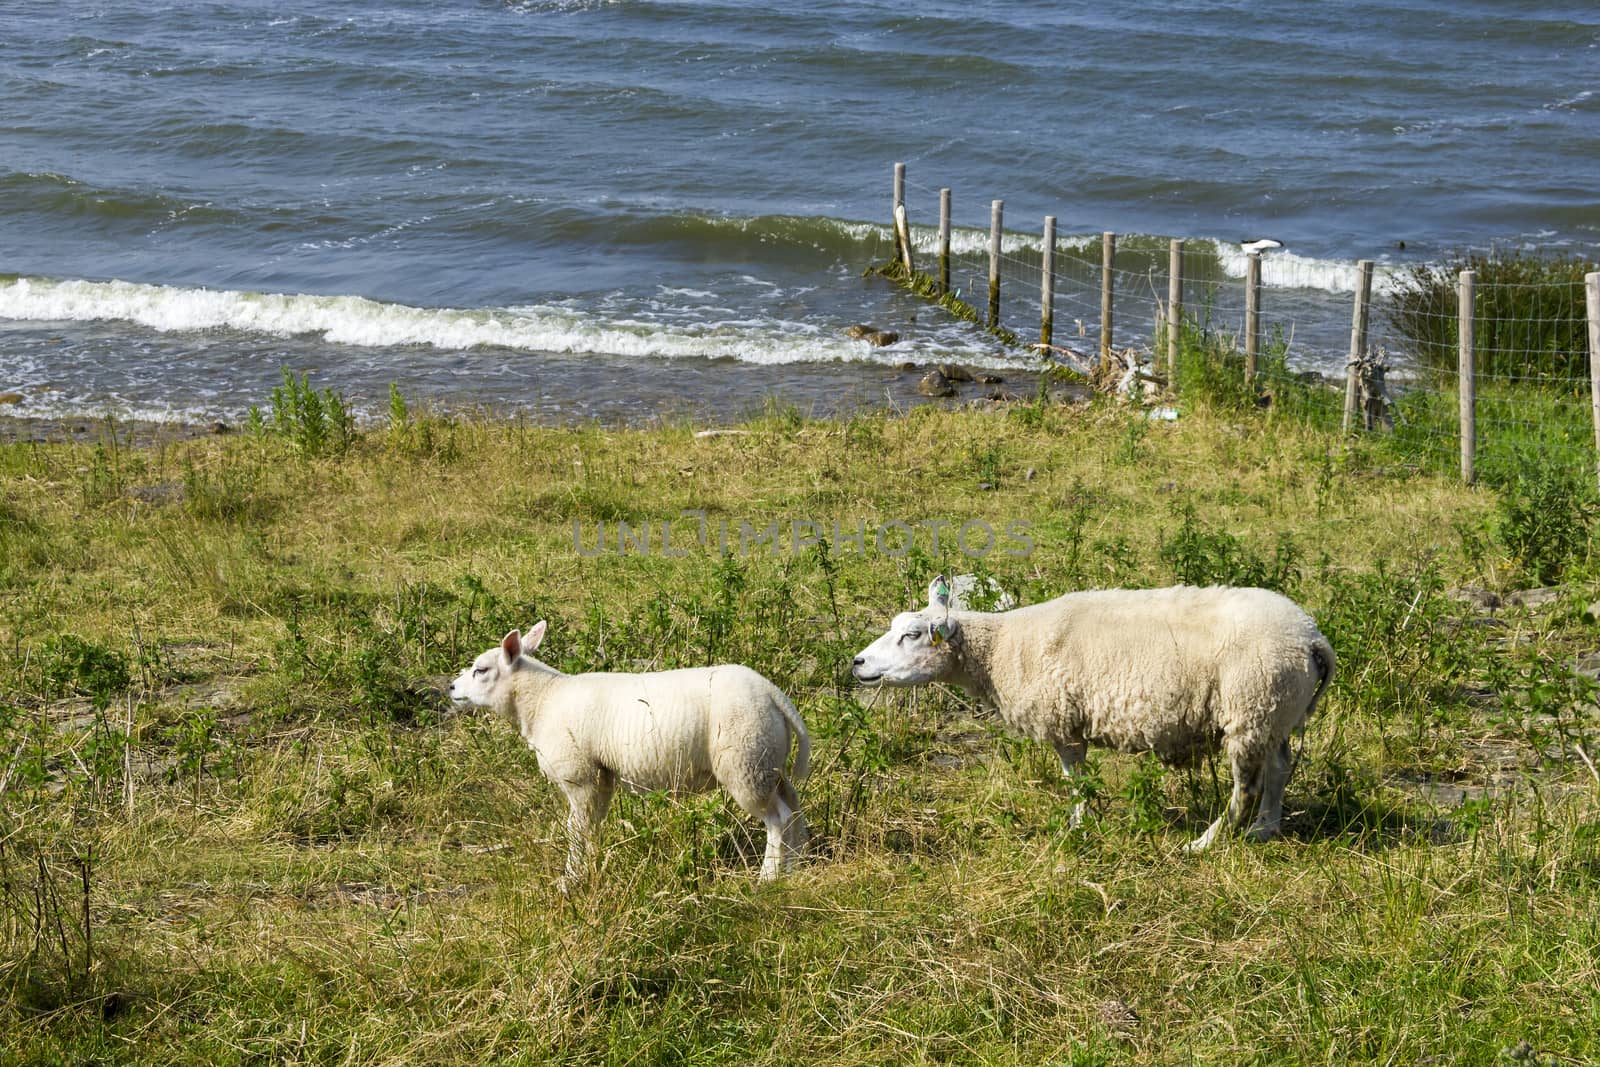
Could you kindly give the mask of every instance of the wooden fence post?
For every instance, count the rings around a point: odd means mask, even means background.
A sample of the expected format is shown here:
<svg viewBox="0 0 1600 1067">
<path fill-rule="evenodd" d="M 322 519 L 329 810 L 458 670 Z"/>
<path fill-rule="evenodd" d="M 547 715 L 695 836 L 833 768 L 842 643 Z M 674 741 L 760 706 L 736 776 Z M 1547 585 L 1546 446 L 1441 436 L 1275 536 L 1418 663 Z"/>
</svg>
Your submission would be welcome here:
<svg viewBox="0 0 1600 1067">
<path fill-rule="evenodd" d="M 1169 388 L 1176 389 L 1176 366 L 1179 348 L 1179 337 L 1182 327 L 1182 259 L 1184 240 L 1172 239 L 1170 243 L 1169 260 L 1169 285 L 1167 319 L 1167 343 Z"/>
<path fill-rule="evenodd" d="M 1475 349 L 1475 272 L 1469 270 L 1460 272 L 1458 293 L 1459 349 L 1458 386 L 1460 410 L 1460 459 L 1462 480 L 1469 485 L 1475 482 L 1476 421 L 1475 416 L 1476 386 L 1474 369 Z"/>
<path fill-rule="evenodd" d="M 992 200 L 991 213 L 988 324 L 991 329 L 998 326 L 1000 317 L 1001 239 L 1003 212 L 1003 200 Z"/>
<path fill-rule="evenodd" d="M 895 225 L 897 237 L 897 243 L 900 249 L 901 262 L 909 280 L 915 273 L 915 268 L 912 249 L 912 241 L 906 209 L 903 203 L 895 208 Z"/>
<path fill-rule="evenodd" d="M 1102 283 L 1101 306 L 1100 359 L 1102 367 L 1109 361 L 1113 342 L 1113 307 L 1114 275 L 1113 268 L 1115 253 L 1116 235 L 1109 231 L 1102 234 Z"/>
<path fill-rule="evenodd" d="M 1359 395 L 1359 367 L 1366 350 L 1370 313 L 1370 299 L 1373 264 L 1372 260 L 1362 260 L 1358 262 L 1359 279 L 1355 297 L 1349 353 L 1346 375 L 1346 390 L 1342 429 L 1345 434 L 1351 432 Z"/>
<path fill-rule="evenodd" d="M 1259 343 L 1261 275 L 1261 252 L 1250 252 L 1247 258 L 1245 323 L 1245 380 L 1248 385 L 1256 377 Z"/>
<path fill-rule="evenodd" d="M 1044 222 L 1041 274 L 1041 313 L 1040 344 L 1047 347 L 1052 343 L 1053 331 L 1053 302 L 1054 258 L 1056 238 L 1056 216 L 1046 216 Z"/>
<path fill-rule="evenodd" d="M 940 189 L 939 275 L 939 290 L 941 295 L 950 292 L 951 200 L 951 188 L 945 187 Z"/>
<path fill-rule="evenodd" d="M 1597 456 L 1600 456 L 1600 272 L 1593 272 L 1585 275 L 1588 335 L 1590 356 L 1591 398 L 1596 440 Z M 1600 460 L 1597 460 L 1597 478 L 1600 478 Z"/>
</svg>

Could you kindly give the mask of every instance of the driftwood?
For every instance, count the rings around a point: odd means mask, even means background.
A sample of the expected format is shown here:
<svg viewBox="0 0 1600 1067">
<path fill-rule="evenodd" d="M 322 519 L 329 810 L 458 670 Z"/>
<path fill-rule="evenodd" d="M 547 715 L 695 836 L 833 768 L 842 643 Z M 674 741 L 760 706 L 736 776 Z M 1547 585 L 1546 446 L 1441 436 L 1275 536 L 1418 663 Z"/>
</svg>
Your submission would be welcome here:
<svg viewBox="0 0 1600 1067">
<path fill-rule="evenodd" d="M 1031 348 L 1059 358 L 1062 362 L 1071 366 L 1085 377 L 1094 391 L 1127 397 L 1137 390 L 1147 401 L 1167 388 L 1167 379 L 1153 370 L 1138 350 L 1132 348 L 1110 352 L 1105 361 L 1096 360 L 1093 356 L 1071 348 L 1052 344 L 1036 343 Z"/>
<path fill-rule="evenodd" d="M 1370 431 L 1379 427 L 1392 432 L 1395 426 L 1393 402 L 1387 391 L 1386 376 L 1389 367 L 1387 351 L 1381 347 L 1375 350 L 1368 349 L 1365 355 L 1353 361 L 1349 366 L 1353 368 L 1357 391 L 1358 404 L 1365 430 Z"/>
<path fill-rule="evenodd" d="M 1061 357 L 1063 361 L 1071 364 L 1074 368 L 1087 377 L 1092 376 L 1094 372 L 1088 357 L 1082 353 L 1067 347 L 1039 342 L 1029 346 L 1034 350 Z"/>
<path fill-rule="evenodd" d="M 1142 401 L 1147 403 L 1153 401 L 1156 395 L 1167 388 L 1167 380 L 1146 364 L 1141 353 L 1137 349 L 1129 348 L 1111 352 L 1094 384 L 1100 391 L 1113 393 L 1124 398 L 1138 397 Z"/>
</svg>

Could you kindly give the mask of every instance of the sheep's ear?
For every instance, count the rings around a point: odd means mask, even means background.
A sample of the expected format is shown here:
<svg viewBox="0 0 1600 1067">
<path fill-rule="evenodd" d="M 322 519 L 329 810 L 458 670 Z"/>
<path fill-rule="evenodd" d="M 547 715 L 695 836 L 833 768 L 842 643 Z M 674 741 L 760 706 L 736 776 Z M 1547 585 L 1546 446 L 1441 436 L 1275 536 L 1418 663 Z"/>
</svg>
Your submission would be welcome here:
<svg viewBox="0 0 1600 1067">
<path fill-rule="evenodd" d="M 929 601 L 928 608 L 933 609 L 937 608 L 948 611 L 950 606 L 951 592 L 947 577 L 941 574 L 934 578 L 928 589 Z"/>
<path fill-rule="evenodd" d="M 538 648 L 541 643 L 546 631 L 546 620 L 539 620 L 529 631 L 523 645 L 524 654 L 530 654 Z"/>
<path fill-rule="evenodd" d="M 514 629 L 505 635 L 500 646 L 507 663 L 514 663 L 522 653 L 523 647 L 521 636 L 518 630 Z"/>
</svg>

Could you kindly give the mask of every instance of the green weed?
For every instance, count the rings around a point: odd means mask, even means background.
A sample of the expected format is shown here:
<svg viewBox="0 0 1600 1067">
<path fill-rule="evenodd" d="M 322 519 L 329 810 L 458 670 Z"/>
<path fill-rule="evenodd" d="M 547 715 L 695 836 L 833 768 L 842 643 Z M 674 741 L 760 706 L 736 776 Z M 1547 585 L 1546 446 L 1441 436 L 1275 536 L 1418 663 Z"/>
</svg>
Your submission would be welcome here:
<svg viewBox="0 0 1600 1067">
<path fill-rule="evenodd" d="M 1569 568 L 1587 558 L 1591 526 L 1597 509 L 1592 481 L 1582 480 L 1573 472 L 1553 463 L 1530 463 L 1504 484 L 1498 501 L 1499 521 L 1496 534 L 1515 564 L 1539 585 L 1558 583 Z"/>
<path fill-rule="evenodd" d="M 282 384 L 272 390 L 270 416 L 265 416 L 254 406 L 249 411 L 248 428 L 258 434 L 269 432 L 289 442 L 301 456 L 308 458 L 344 455 L 355 438 L 355 420 L 343 398 L 329 387 L 318 392 L 309 385 L 309 374 L 302 374 L 297 378 L 288 367 L 282 370 Z"/>
<path fill-rule="evenodd" d="M 1196 586 L 1225 585 L 1266 588 L 1292 595 L 1300 579 L 1301 550 L 1288 532 L 1280 534 L 1270 559 L 1257 555 L 1235 536 L 1225 531 L 1209 531 L 1203 526 L 1193 505 L 1185 504 L 1179 513 L 1179 526 L 1170 538 L 1163 533 L 1158 546 L 1157 557 L 1170 567 L 1177 583 Z"/>
</svg>

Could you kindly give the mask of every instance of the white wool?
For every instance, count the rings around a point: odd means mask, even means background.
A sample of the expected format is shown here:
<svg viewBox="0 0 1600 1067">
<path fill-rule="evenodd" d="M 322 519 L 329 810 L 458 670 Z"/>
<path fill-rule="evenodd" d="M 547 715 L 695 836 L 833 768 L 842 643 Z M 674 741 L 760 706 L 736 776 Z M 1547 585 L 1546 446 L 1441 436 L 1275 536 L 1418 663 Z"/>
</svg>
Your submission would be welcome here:
<svg viewBox="0 0 1600 1067">
<path fill-rule="evenodd" d="M 566 877 L 575 879 L 593 850 L 593 839 L 618 783 L 635 790 L 705 791 L 721 785 L 745 811 L 764 820 L 769 834 L 761 878 L 772 879 L 804 841 L 804 823 L 792 782 L 802 781 L 808 772 L 810 739 L 792 702 L 766 678 L 745 666 L 727 665 L 657 672 L 564 674 L 530 656 L 545 632 L 542 621 L 530 631 L 526 644 L 515 630 L 499 646 L 480 655 L 451 685 L 452 699 L 492 708 L 513 722 L 536 756 L 541 772 L 561 789 L 569 801 L 571 838 Z M 792 740 L 796 743 L 792 778 L 784 774 Z"/>
<path fill-rule="evenodd" d="M 951 611 L 948 588 L 935 581 L 927 610 L 897 616 L 887 633 L 856 658 L 854 672 L 861 681 L 898 686 L 949 681 L 996 708 L 1011 730 L 1054 746 L 1069 776 L 1077 770 L 1088 743 L 1128 752 L 1150 751 L 1166 762 L 1186 765 L 1222 747 L 1232 764 L 1236 788 L 1228 809 L 1191 847 L 1207 847 L 1225 822 L 1241 825 L 1251 799 L 1260 798 L 1260 812 L 1250 832 L 1259 839 L 1276 834 L 1281 817 L 1282 792 L 1290 770 L 1288 738 L 1304 723 L 1333 672 L 1334 652 L 1309 615 L 1282 595 L 1263 589 L 1222 587 L 1092 591 L 1068 594 L 1041 604 L 998 613 Z"/>
</svg>

